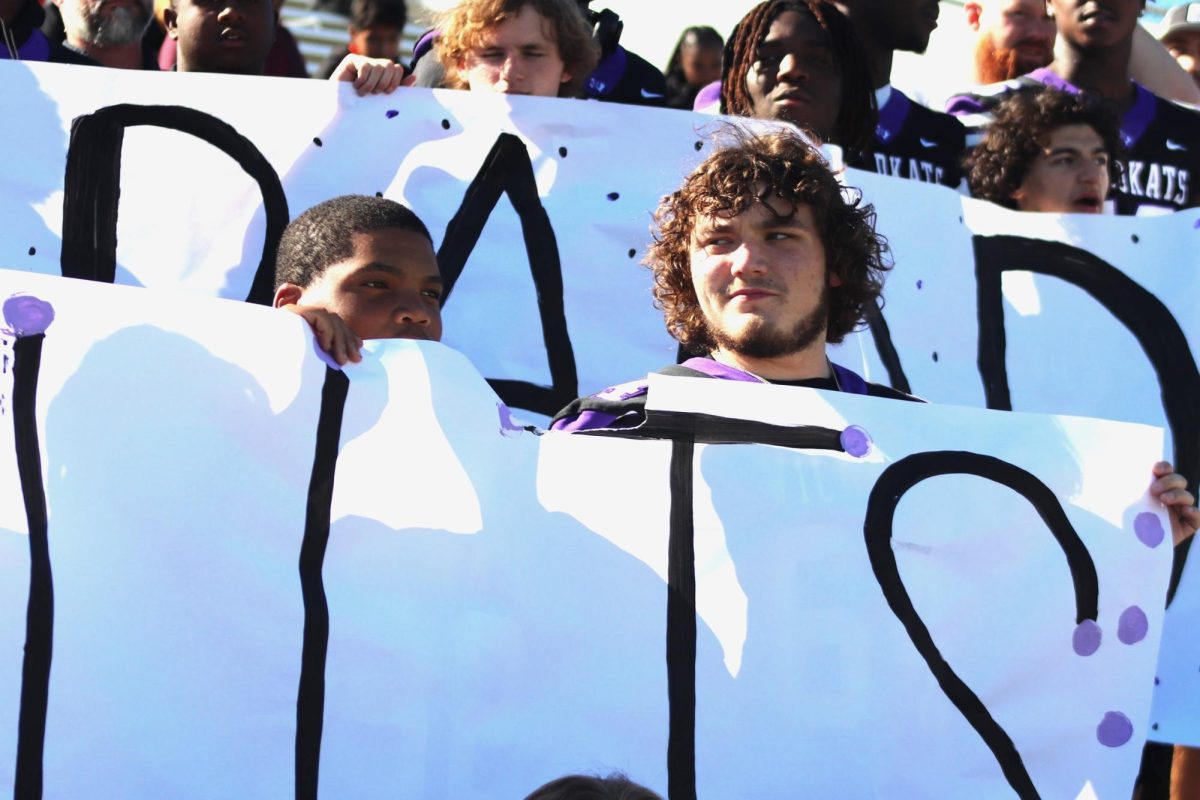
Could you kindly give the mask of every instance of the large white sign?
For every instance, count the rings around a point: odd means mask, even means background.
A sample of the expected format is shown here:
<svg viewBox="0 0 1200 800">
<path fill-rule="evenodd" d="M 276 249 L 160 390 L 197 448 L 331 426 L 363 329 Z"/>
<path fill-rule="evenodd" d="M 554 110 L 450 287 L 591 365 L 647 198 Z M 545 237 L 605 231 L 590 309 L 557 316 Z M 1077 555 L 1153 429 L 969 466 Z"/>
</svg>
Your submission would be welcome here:
<svg viewBox="0 0 1200 800">
<path fill-rule="evenodd" d="M 651 210 L 714 145 L 705 135 L 711 119 L 684 113 L 571 101 L 405 90 L 390 97 L 357 98 L 349 87 L 326 83 L 209 75 L 140 74 L 0 62 L 0 83 L 22 123 L 1 127 L 0 266 L 235 299 L 269 297 L 271 252 L 285 221 L 320 200 L 346 192 L 385 194 L 408 203 L 429 223 L 451 290 L 445 309 L 446 342 L 468 356 L 510 406 L 548 414 L 574 396 L 643 374 L 675 360 L 676 350 L 650 300 L 648 273 L 638 263 L 645 253 Z M 935 402 L 1090 416 L 1160 425 L 1168 431 L 1167 454 L 1193 482 L 1200 473 L 1200 377 L 1195 354 L 1200 347 L 1198 210 L 1152 219 L 1017 214 L 961 197 L 949 190 L 847 170 L 846 184 L 862 187 L 896 256 L 882 318 L 836 351 L 839 362 Z M 1200 745 L 1200 638 L 1189 633 L 1200 620 L 1200 582 L 1194 566 L 1177 581 L 1159 684 L 1153 736 Z"/>
<path fill-rule="evenodd" d="M 460 353 L 430 342 L 370 342 L 363 362 L 341 372 L 325 367 L 298 317 L 252 306 L 8 272 L 0 275 L 8 337 L 0 453 L 0 783 L 52 797 L 518 797 L 562 772 L 617 768 L 670 795 L 870 797 L 1129 797 L 1146 733 L 1170 562 L 1166 517 L 1146 496 L 1146 472 L 1163 445 L 1160 430 L 1133 424 L 917 404 L 770 386 L 656 376 L 647 403 L 658 437 L 641 440 L 527 431 Z"/>
</svg>

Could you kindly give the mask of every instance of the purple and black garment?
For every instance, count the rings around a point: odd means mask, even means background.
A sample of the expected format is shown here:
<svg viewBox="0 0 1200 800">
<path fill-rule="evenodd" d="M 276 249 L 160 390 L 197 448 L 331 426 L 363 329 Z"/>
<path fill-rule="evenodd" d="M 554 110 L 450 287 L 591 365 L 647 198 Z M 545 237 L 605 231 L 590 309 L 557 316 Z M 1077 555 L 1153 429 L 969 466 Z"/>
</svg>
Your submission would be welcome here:
<svg viewBox="0 0 1200 800">
<path fill-rule="evenodd" d="M 601 392 L 575 400 L 556 415 L 549 426 L 551 430 L 570 432 L 603 429 L 635 428 L 646 422 L 645 405 L 648 388 L 647 378 L 633 381 L 607 388 Z M 656 373 L 661 375 L 706 378 L 804 387 L 920 402 L 917 398 L 882 385 L 870 383 L 850 370 L 835 364 L 831 364 L 834 375 L 827 378 L 796 381 L 767 381 L 752 374 L 707 358 L 690 358 L 682 364 L 669 366 Z"/>
<path fill-rule="evenodd" d="M 47 38 L 40 28 L 45 18 L 45 11 L 36 0 L 26 0 L 6 28 L 16 49 L 14 54 L 5 44 L 0 44 L 0 60 L 18 60 L 22 61 L 60 63 L 94 66 L 98 64 L 85 55 Z"/>
<path fill-rule="evenodd" d="M 847 162 L 848 166 L 880 174 L 942 185 L 957 189 L 962 185 L 963 177 L 962 161 L 966 145 L 966 128 L 956 117 L 929 109 L 915 102 L 894 87 L 886 86 L 876 92 L 879 109 L 873 144 L 869 150 Z"/>
<path fill-rule="evenodd" d="M 1135 100 L 1122 118 L 1120 133 L 1127 154 L 1120 161 L 1123 175 L 1114 193 L 1117 214 L 1130 215 L 1160 211 L 1174 211 L 1200 205 L 1200 187 L 1195 183 L 1200 174 L 1200 114 L 1155 95 L 1135 82 Z M 1015 92 L 1039 90 L 1046 87 L 1077 94 L 1082 90 L 1045 67 L 1016 79 L 978 88 L 975 92 L 954 96 L 946 103 L 948 112 L 962 117 L 968 131 L 968 143 L 975 144 L 991 120 L 991 114 L 999 103 Z"/>
</svg>

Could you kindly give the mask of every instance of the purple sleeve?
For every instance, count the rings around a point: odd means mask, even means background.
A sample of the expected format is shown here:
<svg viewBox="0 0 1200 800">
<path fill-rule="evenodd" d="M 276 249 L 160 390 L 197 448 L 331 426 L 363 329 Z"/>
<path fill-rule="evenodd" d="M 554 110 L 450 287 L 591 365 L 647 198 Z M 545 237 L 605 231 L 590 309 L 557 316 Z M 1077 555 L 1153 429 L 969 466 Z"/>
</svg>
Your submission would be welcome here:
<svg viewBox="0 0 1200 800">
<path fill-rule="evenodd" d="M 954 115 L 963 115 L 984 113 L 986 110 L 985 106 L 976 97 L 969 95 L 957 95 L 952 97 L 947 101 L 945 109 L 947 113 Z"/>
<path fill-rule="evenodd" d="M 550 426 L 550 430 L 558 431 L 573 432 L 613 427 L 613 423 L 619 418 L 617 415 L 606 412 L 593 410 L 584 410 L 577 414 L 556 419 Z"/>
</svg>

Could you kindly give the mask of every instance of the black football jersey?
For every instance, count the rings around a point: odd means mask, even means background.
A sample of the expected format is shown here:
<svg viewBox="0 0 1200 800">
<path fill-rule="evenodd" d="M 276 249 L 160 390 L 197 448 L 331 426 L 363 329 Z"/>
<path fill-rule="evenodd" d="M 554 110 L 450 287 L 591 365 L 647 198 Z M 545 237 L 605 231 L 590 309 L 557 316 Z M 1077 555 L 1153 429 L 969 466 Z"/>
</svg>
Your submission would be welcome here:
<svg viewBox="0 0 1200 800">
<path fill-rule="evenodd" d="M 1195 184 L 1200 171 L 1200 113 L 1160 98 L 1135 82 L 1135 101 L 1122 118 L 1120 134 L 1126 150 L 1125 158 L 1120 159 L 1122 175 L 1113 192 L 1117 213 L 1126 215 L 1164 213 L 1200 205 L 1200 188 Z M 1045 67 L 1014 80 L 982 87 L 975 92 L 952 97 L 946 106 L 949 112 L 963 116 L 970 130 L 983 130 L 996 106 L 1011 93 L 1047 86 L 1076 94 L 1081 90 Z M 968 136 L 973 145 L 975 136 Z"/>
<path fill-rule="evenodd" d="M 953 116 L 929 109 L 915 102 L 893 87 L 886 101 L 880 109 L 872 148 L 859 157 L 848 162 L 848 166 L 887 175 L 959 188 L 963 178 L 962 161 L 965 149 L 966 131 L 962 123 Z"/>
</svg>

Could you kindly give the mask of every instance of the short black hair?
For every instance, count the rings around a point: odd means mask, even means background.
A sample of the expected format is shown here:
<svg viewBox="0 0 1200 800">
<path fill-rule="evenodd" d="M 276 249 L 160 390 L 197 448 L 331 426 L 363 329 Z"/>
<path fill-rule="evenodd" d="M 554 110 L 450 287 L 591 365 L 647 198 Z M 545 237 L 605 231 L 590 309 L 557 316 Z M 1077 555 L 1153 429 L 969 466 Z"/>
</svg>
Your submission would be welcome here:
<svg viewBox="0 0 1200 800">
<path fill-rule="evenodd" d="M 413 211 L 397 202 L 383 198 L 360 195 L 344 195 L 327 200 L 307 210 L 288 225 L 281 238 L 276 259 L 275 288 L 287 282 L 307 289 L 330 266 L 353 256 L 353 235 L 392 228 L 416 232 L 433 243 L 431 236 L 425 225 Z"/>
<path fill-rule="evenodd" d="M 405 0 L 353 0 L 351 4 L 351 24 L 355 29 L 360 31 L 375 26 L 390 26 L 402 31 L 407 21 L 407 8 Z"/>
<path fill-rule="evenodd" d="M 658 795 L 645 787 L 635 783 L 619 772 L 605 777 L 600 777 L 585 775 L 568 775 L 541 786 L 528 796 L 525 800 L 662 800 Z"/>
</svg>

